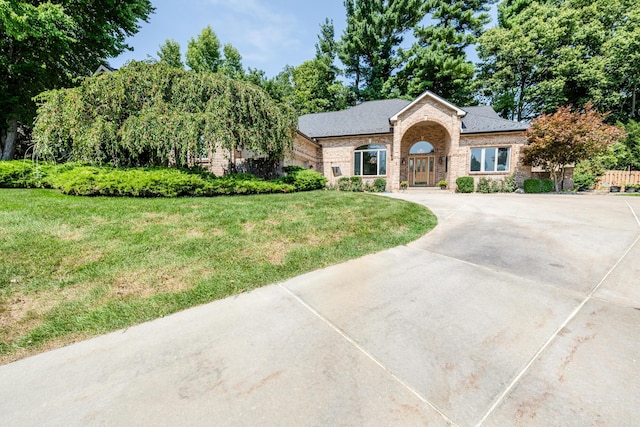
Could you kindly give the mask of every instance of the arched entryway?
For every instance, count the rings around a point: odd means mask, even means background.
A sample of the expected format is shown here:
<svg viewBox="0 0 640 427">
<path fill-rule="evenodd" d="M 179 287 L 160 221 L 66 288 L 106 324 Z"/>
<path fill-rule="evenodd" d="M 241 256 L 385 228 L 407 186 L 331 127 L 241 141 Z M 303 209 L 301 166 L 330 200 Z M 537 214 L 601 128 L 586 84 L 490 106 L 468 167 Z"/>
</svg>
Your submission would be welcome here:
<svg viewBox="0 0 640 427">
<path fill-rule="evenodd" d="M 408 157 L 409 169 L 409 186 L 434 186 L 436 183 L 436 160 L 435 149 L 433 145 L 426 141 L 418 141 L 410 148 Z"/>
<path fill-rule="evenodd" d="M 400 181 L 406 181 L 410 187 L 429 187 L 436 186 L 439 181 L 447 179 L 448 171 L 450 139 L 449 134 L 445 128 L 438 123 L 430 122 L 421 122 L 409 128 L 402 137 L 401 150 L 401 158 Z"/>
</svg>

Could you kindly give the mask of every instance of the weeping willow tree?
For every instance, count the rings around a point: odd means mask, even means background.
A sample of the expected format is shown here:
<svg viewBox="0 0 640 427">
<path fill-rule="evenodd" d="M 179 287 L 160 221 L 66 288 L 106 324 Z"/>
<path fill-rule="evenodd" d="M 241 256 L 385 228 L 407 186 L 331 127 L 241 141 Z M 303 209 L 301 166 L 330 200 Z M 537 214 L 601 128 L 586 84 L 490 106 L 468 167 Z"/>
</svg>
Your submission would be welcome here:
<svg viewBox="0 0 640 427">
<path fill-rule="evenodd" d="M 291 108 L 277 103 L 259 88 L 248 83 L 230 79 L 220 74 L 186 71 L 159 64 L 134 62 L 117 71 L 87 78 L 77 88 L 47 91 L 37 97 L 38 111 L 34 132 L 38 152 L 46 158 L 87 162 L 94 164 L 111 164 L 117 167 L 152 166 L 190 167 L 203 154 L 217 152 L 231 153 L 243 148 L 272 159 L 280 159 L 291 146 L 297 125 L 297 116 Z"/>
</svg>

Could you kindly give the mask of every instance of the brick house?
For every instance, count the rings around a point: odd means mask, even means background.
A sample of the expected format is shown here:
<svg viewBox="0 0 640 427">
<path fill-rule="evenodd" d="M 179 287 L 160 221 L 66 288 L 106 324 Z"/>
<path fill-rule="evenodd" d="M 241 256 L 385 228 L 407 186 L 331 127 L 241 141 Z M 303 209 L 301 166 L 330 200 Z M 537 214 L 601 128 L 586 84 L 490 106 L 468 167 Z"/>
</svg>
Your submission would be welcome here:
<svg viewBox="0 0 640 427">
<path fill-rule="evenodd" d="M 529 125 L 502 119 L 491 107 L 485 106 L 460 108 L 427 91 L 412 102 L 398 99 L 370 101 L 343 111 L 303 115 L 299 120 L 299 129 L 294 142 L 294 151 L 286 163 L 299 165 L 319 171 L 333 184 L 342 176 L 361 176 L 365 179 L 386 178 L 388 190 L 399 190 L 401 181 L 407 181 L 410 186 L 434 186 L 441 180 L 446 180 L 452 188 L 457 177 L 473 176 L 477 182 L 480 177 L 501 178 L 514 174 L 518 182 L 532 175 L 531 168 L 523 165 L 520 160 L 521 149 L 526 143 L 525 131 Z"/>
</svg>

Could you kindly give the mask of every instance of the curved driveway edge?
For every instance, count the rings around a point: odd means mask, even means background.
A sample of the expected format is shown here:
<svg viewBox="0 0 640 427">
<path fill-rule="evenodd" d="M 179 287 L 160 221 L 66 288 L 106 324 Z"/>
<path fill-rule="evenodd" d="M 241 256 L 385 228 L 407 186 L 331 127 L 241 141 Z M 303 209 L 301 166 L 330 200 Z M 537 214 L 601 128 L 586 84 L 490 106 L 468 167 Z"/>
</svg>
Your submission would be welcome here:
<svg viewBox="0 0 640 427">
<path fill-rule="evenodd" d="M 640 197 L 549 195 L 459 195 L 443 191 L 415 190 L 392 196 L 427 205 L 439 216 L 439 224 L 431 233 L 413 243 L 300 276 L 289 281 L 178 313 L 158 320 L 0 367 L 0 425 L 381 425 L 540 426 L 635 425 L 640 402 L 640 282 Z"/>
</svg>

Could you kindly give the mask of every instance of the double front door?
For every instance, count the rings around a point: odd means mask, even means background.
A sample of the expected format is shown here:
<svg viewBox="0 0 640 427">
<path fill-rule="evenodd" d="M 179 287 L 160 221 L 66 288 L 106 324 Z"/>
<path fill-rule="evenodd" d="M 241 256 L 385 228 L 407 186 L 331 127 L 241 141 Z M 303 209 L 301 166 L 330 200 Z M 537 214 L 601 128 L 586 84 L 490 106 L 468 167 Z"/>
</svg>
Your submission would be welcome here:
<svg viewBox="0 0 640 427">
<path fill-rule="evenodd" d="M 420 156 L 417 155 L 409 157 L 409 186 L 435 186 L 435 156 L 431 155 L 427 156 L 424 155 Z"/>
</svg>

